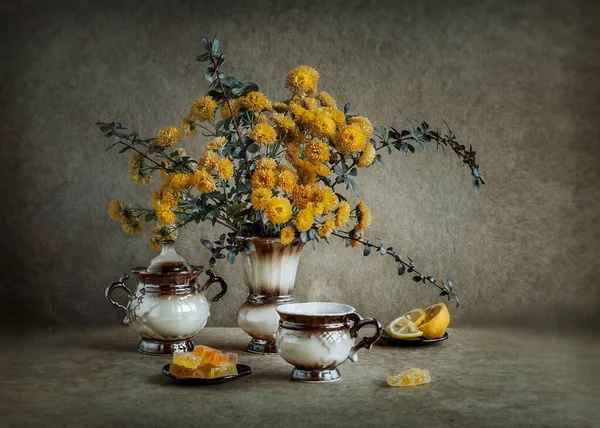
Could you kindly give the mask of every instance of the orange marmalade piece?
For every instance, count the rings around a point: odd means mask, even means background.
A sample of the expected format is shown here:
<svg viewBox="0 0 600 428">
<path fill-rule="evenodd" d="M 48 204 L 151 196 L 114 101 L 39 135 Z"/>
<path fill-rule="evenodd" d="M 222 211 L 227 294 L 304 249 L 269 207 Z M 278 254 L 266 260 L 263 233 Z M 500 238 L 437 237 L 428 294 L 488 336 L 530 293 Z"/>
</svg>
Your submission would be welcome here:
<svg viewBox="0 0 600 428">
<path fill-rule="evenodd" d="M 221 351 L 205 346 L 200 345 L 195 347 L 194 352 L 175 352 L 173 355 L 173 361 L 170 365 L 169 370 L 174 376 L 185 378 L 203 378 L 208 379 L 238 374 L 236 366 L 237 358 L 236 354 L 229 353 L 223 354 Z"/>
<path fill-rule="evenodd" d="M 220 351 L 203 345 L 196 345 L 193 351 L 193 354 L 201 358 L 202 364 L 204 365 L 206 364 L 216 366 L 221 366 L 227 364 L 236 364 L 237 360 L 237 355 L 230 353 L 224 354 Z"/>
</svg>

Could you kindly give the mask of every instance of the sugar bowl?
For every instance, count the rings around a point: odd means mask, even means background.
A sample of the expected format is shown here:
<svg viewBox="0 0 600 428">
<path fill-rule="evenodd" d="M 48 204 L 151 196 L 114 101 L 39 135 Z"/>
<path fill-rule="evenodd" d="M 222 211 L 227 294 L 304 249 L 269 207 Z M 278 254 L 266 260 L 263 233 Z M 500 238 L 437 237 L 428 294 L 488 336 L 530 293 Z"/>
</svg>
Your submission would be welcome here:
<svg viewBox="0 0 600 428">
<path fill-rule="evenodd" d="M 106 299 L 116 307 L 126 311 L 126 322 L 142 337 L 137 351 L 147 354 L 169 354 L 175 351 L 191 351 L 194 346 L 193 337 L 205 326 L 210 315 L 210 306 L 221 298 L 227 292 L 227 285 L 225 281 L 210 270 L 205 270 L 200 266 L 191 266 L 175 250 L 173 241 L 163 241 L 160 255 L 153 259 L 148 267 L 133 268 L 131 272 L 135 275 L 138 283 L 134 293 L 125 283 L 130 275 L 124 275 L 117 281 L 108 286 L 105 292 Z M 112 294 L 116 289 L 123 289 L 128 295 L 127 305 L 122 305 L 113 299 Z M 210 299 L 206 297 L 205 292 L 214 283 L 220 284 L 221 288 L 220 292 Z M 197 283 L 198 277 L 203 271 L 210 277 L 201 287 Z"/>
</svg>

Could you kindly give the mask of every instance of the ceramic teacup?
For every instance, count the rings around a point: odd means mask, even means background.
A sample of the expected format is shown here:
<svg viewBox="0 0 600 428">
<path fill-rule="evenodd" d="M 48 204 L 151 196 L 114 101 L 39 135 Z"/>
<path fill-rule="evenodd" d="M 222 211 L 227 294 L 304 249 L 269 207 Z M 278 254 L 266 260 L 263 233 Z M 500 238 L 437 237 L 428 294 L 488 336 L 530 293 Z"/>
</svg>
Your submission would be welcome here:
<svg viewBox="0 0 600 428">
<path fill-rule="evenodd" d="M 341 374 L 336 367 L 348 359 L 357 362 L 357 351 L 362 348 L 371 349 L 372 345 L 382 336 L 382 325 L 374 318 L 364 319 L 355 312 L 355 308 L 344 304 L 325 302 L 309 302 L 281 305 L 276 308 L 280 318 L 278 331 L 276 337 L 278 351 L 280 356 L 295 367 L 291 376 L 293 380 L 308 382 L 321 382 L 334 381 L 341 378 Z M 354 340 L 358 335 L 358 330 L 367 325 L 373 325 L 377 329 L 372 337 L 364 337 L 356 346 Z"/>
</svg>

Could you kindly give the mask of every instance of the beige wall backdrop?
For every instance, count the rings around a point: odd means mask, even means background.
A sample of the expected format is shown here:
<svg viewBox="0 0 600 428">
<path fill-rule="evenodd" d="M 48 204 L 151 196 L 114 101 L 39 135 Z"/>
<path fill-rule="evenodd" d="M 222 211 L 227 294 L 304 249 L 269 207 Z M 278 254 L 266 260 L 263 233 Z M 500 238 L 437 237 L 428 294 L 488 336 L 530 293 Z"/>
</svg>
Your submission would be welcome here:
<svg viewBox="0 0 600 428">
<path fill-rule="evenodd" d="M 423 271 L 453 280 L 463 302 L 453 313 L 453 325 L 503 323 L 530 328 L 594 328 L 600 307 L 599 145 L 600 8 L 598 2 L 438 1 L 226 1 L 197 1 L 4 2 L 0 19 L 3 45 L 1 65 L 2 235 L 1 329 L 29 328 L 54 329 L 118 323 L 122 316 L 103 299 L 104 288 L 130 267 L 145 263 L 153 256 L 145 236 L 127 237 L 107 215 L 107 204 L 113 198 L 148 204 L 150 190 L 134 186 L 127 174 L 128 158 L 104 151 L 106 144 L 93 122 L 117 120 L 149 137 L 166 125 L 178 124 L 194 99 L 204 93 L 207 85 L 194 58 L 202 51 L 200 37 L 217 35 L 228 58 L 226 73 L 256 82 L 272 100 L 287 97 L 282 83 L 289 69 L 305 63 L 321 72 L 321 88 L 378 124 L 404 126 L 412 119 L 442 126 L 445 119 L 464 142 L 474 146 L 488 182 L 478 197 L 473 194 L 469 172 L 456 158 L 434 151 L 385 157 L 385 169 L 370 168 L 358 180 L 375 219 L 368 237 L 380 237 L 414 259 Z M 335 241 L 304 252 L 297 279 L 297 300 L 332 300 L 354 305 L 364 316 L 376 316 L 384 322 L 413 307 L 432 304 L 439 299 L 434 289 L 397 276 L 395 265 L 384 256 L 363 256 Z M 236 325 L 236 311 L 246 297 L 240 266 L 223 264 L 215 268 L 230 283 L 230 292 L 213 309 L 210 325 Z M 206 263 L 208 254 L 199 242 L 202 237 L 216 238 L 221 231 L 202 224 L 185 230 L 178 244 L 181 253 L 194 263 Z M 194 156 L 201 153 L 207 142 L 201 139 L 184 145 Z"/>
</svg>

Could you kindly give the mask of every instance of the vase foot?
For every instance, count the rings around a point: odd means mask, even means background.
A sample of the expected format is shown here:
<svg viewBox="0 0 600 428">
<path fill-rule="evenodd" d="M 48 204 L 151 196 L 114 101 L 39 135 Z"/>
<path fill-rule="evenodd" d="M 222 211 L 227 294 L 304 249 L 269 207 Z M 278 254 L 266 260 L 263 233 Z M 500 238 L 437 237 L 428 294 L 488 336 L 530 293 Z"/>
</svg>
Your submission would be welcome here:
<svg viewBox="0 0 600 428">
<path fill-rule="evenodd" d="M 295 381 L 306 382 L 322 383 L 331 382 L 337 381 L 341 379 L 341 375 L 338 369 L 322 370 L 303 370 L 295 368 L 292 372 L 291 379 Z"/>
<path fill-rule="evenodd" d="M 273 354 L 277 354 L 278 352 L 276 342 L 275 340 L 266 340 L 253 338 L 247 346 L 247 351 L 253 353 L 266 355 Z"/>
<path fill-rule="evenodd" d="M 195 345 L 192 339 L 188 339 L 190 340 L 186 340 L 175 342 L 162 342 L 146 340 L 142 340 L 139 345 L 138 350 L 141 353 L 151 355 L 159 355 L 172 354 L 176 351 L 180 351 L 189 352 L 193 351 Z"/>
</svg>

